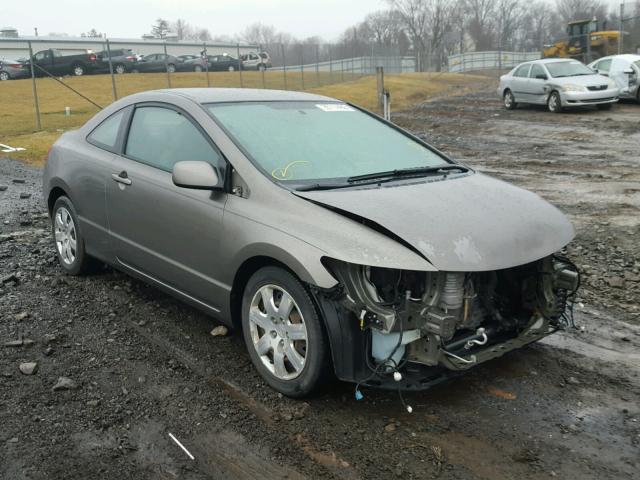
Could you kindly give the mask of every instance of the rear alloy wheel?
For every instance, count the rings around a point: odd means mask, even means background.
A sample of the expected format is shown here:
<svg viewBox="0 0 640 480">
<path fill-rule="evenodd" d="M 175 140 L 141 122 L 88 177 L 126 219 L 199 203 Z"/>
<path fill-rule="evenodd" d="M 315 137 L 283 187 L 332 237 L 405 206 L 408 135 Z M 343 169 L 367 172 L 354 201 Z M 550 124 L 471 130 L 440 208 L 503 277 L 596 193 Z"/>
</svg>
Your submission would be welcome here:
<svg viewBox="0 0 640 480">
<path fill-rule="evenodd" d="M 84 67 L 83 66 L 78 64 L 73 66 L 72 72 L 74 76 L 80 76 L 84 75 L 85 71 Z"/>
<path fill-rule="evenodd" d="M 561 99 L 559 93 L 553 90 L 549 96 L 547 103 L 548 110 L 553 113 L 562 113 L 562 108 Z"/>
<path fill-rule="evenodd" d="M 126 71 L 126 69 L 124 65 L 122 64 L 117 64 L 115 67 L 115 73 L 120 74 L 124 74 Z"/>
<path fill-rule="evenodd" d="M 301 397 L 307 395 L 320 386 L 327 373 L 329 360 L 328 343 L 322 322 L 309 294 L 305 288 L 291 273 L 276 267 L 265 267 L 254 274 L 247 284 L 242 301 L 242 323 L 244 339 L 253 364 L 268 384 L 278 391 L 290 397 Z"/>
<path fill-rule="evenodd" d="M 8 72 L 2 71 L 0 71 L 0 81 L 8 81 L 10 78 Z"/>
<path fill-rule="evenodd" d="M 173 64 L 168 64 L 167 67 L 167 72 L 171 73 L 175 73 L 176 69 L 175 65 Z"/>
<path fill-rule="evenodd" d="M 197 65 L 194 67 L 194 71 L 199 73 L 203 71 L 203 67 L 199 65 Z"/>
<path fill-rule="evenodd" d="M 58 259 L 60 264 L 67 274 L 72 275 L 79 275 L 85 273 L 94 263 L 93 259 L 86 255 L 84 240 L 81 233 L 75 209 L 69 198 L 65 196 L 60 196 L 56 201 L 52 210 L 52 230 Z"/>
<path fill-rule="evenodd" d="M 506 109 L 511 110 L 515 109 L 517 106 L 514 95 L 513 94 L 510 90 L 506 90 L 503 97 L 504 105 Z"/>
<path fill-rule="evenodd" d="M 235 67 L 233 66 L 229 66 L 228 69 L 229 72 L 231 72 L 235 71 Z"/>
</svg>

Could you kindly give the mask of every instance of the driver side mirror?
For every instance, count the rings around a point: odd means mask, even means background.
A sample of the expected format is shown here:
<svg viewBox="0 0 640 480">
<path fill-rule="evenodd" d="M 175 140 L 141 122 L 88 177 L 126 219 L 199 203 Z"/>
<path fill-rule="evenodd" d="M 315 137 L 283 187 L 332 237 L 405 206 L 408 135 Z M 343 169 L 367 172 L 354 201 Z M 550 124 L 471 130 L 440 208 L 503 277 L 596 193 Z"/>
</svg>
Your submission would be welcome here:
<svg viewBox="0 0 640 480">
<path fill-rule="evenodd" d="M 173 168 L 172 177 L 173 182 L 177 187 L 205 190 L 219 190 L 223 189 L 223 184 L 215 168 L 209 163 L 202 161 L 180 161 L 175 164 Z"/>
<path fill-rule="evenodd" d="M 623 73 L 629 75 L 633 75 L 635 73 L 633 69 L 629 68 L 623 70 Z"/>
<path fill-rule="evenodd" d="M 546 80 L 548 79 L 547 75 L 543 74 L 537 74 L 535 78 L 537 79 Z"/>
</svg>

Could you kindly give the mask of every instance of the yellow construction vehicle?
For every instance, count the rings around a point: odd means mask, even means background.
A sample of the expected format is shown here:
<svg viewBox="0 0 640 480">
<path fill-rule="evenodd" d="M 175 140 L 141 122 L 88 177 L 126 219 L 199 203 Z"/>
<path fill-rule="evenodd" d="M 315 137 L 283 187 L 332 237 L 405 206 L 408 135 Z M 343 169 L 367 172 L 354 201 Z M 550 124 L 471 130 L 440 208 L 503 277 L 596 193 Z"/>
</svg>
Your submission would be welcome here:
<svg viewBox="0 0 640 480">
<path fill-rule="evenodd" d="M 617 53 L 619 39 L 621 32 L 616 30 L 606 30 L 606 23 L 601 27 L 595 18 L 592 20 L 584 20 L 569 22 L 567 26 L 567 39 L 545 47 L 543 53 L 543 58 L 577 58 L 586 62 L 605 56 Z"/>
</svg>

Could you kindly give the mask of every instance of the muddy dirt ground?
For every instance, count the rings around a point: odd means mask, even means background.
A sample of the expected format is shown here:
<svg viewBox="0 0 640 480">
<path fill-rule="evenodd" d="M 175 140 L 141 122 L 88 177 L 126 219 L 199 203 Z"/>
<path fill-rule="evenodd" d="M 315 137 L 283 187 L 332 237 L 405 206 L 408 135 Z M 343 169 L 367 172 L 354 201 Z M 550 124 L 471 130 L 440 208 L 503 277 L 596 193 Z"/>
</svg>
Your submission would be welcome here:
<svg viewBox="0 0 640 480">
<path fill-rule="evenodd" d="M 0 225 L 0 479 L 12 479 L 397 478 L 486 479 L 519 478 L 608 479 L 637 478 L 640 456 L 640 105 L 620 104 L 610 112 L 582 111 L 553 115 L 535 107 L 506 112 L 488 88 L 478 93 L 434 101 L 408 112 L 396 114 L 393 119 L 451 155 L 483 171 L 535 191 L 567 212 L 579 232 L 568 252 L 585 273 L 575 312 L 579 330 L 564 332 L 479 367 L 467 375 L 423 393 L 405 396 L 414 413 L 404 413 L 396 393 L 366 390 L 364 401 L 355 401 L 352 385 L 335 382 L 320 395 L 302 402 L 274 394 L 254 372 L 239 335 L 212 337 L 209 333 L 217 322 L 153 289 L 108 268 L 85 278 L 65 277 L 57 267 L 47 219 L 40 201 L 41 171 L 4 158 L 0 164 Z M 25 362 L 37 362 L 35 373 L 25 376 L 18 367 Z M 192 460 L 168 437 L 171 432 L 196 458 Z M 52 390 L 62 376 L 70 389 Z"/>
</svg>

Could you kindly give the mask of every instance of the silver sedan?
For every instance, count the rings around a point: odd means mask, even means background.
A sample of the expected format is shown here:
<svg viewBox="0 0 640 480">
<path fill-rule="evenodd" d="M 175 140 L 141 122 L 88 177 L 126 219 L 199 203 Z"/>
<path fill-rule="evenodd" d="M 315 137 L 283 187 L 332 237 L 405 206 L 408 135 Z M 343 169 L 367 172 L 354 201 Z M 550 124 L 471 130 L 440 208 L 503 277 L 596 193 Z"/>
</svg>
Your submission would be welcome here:
<svg viewBox="0 0 640 480">
<path fill-rule="evenodd" d="M 50 151 L 44 174 L 44 195 L 52 221 L 53 238 L 61 268 L 70 275 L 82 274 L 98 260 L 159 288 L 242 331 L 253 364 L 271 386 L 289 396 L 303 396 L 319 386 L 331 373 L 343 380 L 377 387 L 422 389 L 541 338 L 570 323 L 570 306 L 578 284 L 578 273 L 569 259 L 555 254 L 572 240 L 575 232 L 564 214 L 536 195 L 477 172 L 457 162 L 407 132 L 364 110 L 331 98 L 303 93 L 243 89 L 177 89 L 142 93 L 119 100 L 95 116 L 81 129 L 63 134 Z"/>
<path fill-rule="evenodd" d="M 604 76 L 598 74 L 577 60 L 567 59 L 544 59 L 521 64 L 505 75 L 501 76 L 497 92 L 503 100 L 506 109 L 515 109 L 518 104 L 530 104 L 547 105 L 548 110 L 555 113 L 560 113 L 565 107 L 573 107 L 594 105 L 603 110 L 611 108 L 612 104 L 618 101 L 619 95 L 619 90 L 615 82 Z"/>
</svg>

